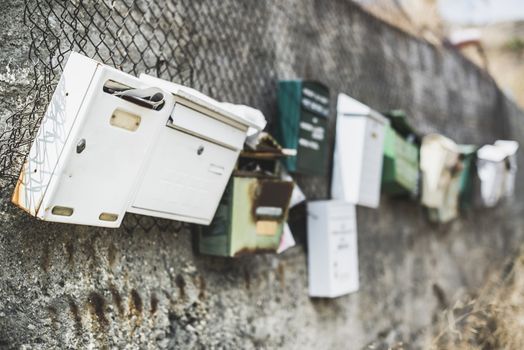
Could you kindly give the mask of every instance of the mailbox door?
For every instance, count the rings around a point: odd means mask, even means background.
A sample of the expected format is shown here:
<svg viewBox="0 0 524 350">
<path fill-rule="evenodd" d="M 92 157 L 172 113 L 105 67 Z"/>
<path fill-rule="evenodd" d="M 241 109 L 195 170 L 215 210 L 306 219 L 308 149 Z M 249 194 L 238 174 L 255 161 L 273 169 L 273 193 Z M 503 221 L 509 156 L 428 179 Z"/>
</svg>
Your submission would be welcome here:
<svg viewBox="0 0 524 350">
<path fill-rule="evenodd" d="M 284 148 L 297 149 L 298 145 L 298 139 L 301 107 L 300 103 L 302 86 L 302 82 L 298 80 L 292 81 L 280 81 L 278 85 L 278 120 L 276 121 L 275 136 L 277 140 Z M 288 157 L 282 161 L 289 172 L 296 172 L 297 168 L 297 156 L 293 157 Z"/>
<path fill-rule="evenodd" d="M 283 161 L 288 171 L 312 175 L 324 175 L 327 169 L 327 119 L 329 115 L 329 90 L 321 83 L 295 80 L 297 81 L 283 81 L 279 82 L 278 100 L 279 116 L 276 126 L 276 137 L 279 143 L 285 148 L 297 149 L 297 157 L 288 157 Z"/>
<path fill-rule="evenodd" d="M 46 193 L 46 197 L 39 209 L 38 216 L 45 220 L 108 227 L 119 227 L 130 201 L 133 191 L 136 186 L 146 159 L 152 148 L 152 138 L 157 134 L 162 120 L 166 120 L 174 103 L 171 95 L 165 94 L 166 103 L 160 111 L 146 108 L 104 91 L 104 85 L 110 80 L 118 82 L 130 87 L 139 88 L 144 86 L 140 80 L 112 68 L 101 66 L 95 75 L 76 118 Z"/>
<path fill-rule="evenodd" d="M 211 222 L 240 151 L 228 148 L 200 138 L 182 131 L 165 126 L 160 133 L 149 163 L 133 202 L 128 211 L 141 214 L 207 225 Z"/>
<path fill-rule="evenodd" d="M 395 145 L 396 147 L 397 160 L 395 165 L 396 167 L 396 181 L 405 192 L 413 194 L 417 192 L 419 172 L 418 155 L 418 147 L 414 144 L 407 141 L 399 135 L 397 133 Z"/>
</svg>

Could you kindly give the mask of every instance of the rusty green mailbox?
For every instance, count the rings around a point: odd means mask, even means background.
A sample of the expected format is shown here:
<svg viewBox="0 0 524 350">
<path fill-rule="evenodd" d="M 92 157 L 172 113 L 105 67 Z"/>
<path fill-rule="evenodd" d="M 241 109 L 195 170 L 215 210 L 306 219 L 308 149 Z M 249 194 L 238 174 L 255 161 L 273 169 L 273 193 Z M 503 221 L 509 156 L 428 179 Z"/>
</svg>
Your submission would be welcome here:
<svg viewBox="0 0 524 350">
<path fill-rule="evenodd" d="M 253 253 L 276 252 L 279 246 L 285 223 L 287 219 L 289 205 L 294 185 L 292 181 L 280 180 L 278 160 L 284 156 L 281 149 L 268 150 L 268 142 L 261 149 L 263 151 L 242 152 L 233 175 L 229 181 L 214 218 L 209 226 L 202 226 L 199 232 L 199 251 L 204 254 L 232 257 Z"/>
<path fill-rule="evenodd" d="M 390 120 L 390 125 L 386 127 L 384 146 L 384 156 L 382 178 L 382 188 L 384 192 L 394 195 L 416 195 L 418 192 L 419 170 L 419 140 L 412 128 L 407 124 L 405 114 L 401 111 L 396 110 L 385 114 Z"/>
<path fill-rule="evenodd" d="M 283 160 L 288 171 L 295 173 L 314 175 L 325 175 L 329 158 L 327 152 L 327 129 L 329 114 L 329 91 L 327 87 L 318 82 L 298 80 L 279 81 L 278 88 L 278 103 L 279 117 L 275 124 L 276 138 L 283 147 L 297 150 L 297 155 Z"/>
</svg>

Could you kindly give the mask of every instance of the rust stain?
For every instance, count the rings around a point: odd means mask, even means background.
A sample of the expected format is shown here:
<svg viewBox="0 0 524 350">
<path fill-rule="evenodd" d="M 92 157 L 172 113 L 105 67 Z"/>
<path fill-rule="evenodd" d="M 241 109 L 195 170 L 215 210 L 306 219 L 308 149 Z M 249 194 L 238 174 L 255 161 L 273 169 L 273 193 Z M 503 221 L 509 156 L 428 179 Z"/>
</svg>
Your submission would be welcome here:
<svg viewBox="0 0 524 350">
<path fill-rule="evenodd" d="M 108 321 L 105 315 L 106 302 L 103 296 L 98 293 L 93 291 L 89 295 L 87 301 L 90 310 L 92 315 L 97 319 L 100 326 L 105 327 L 108 325 Z"/>
<path fill-rule="evenodd" d="M 113 304 L 115 305 L 117 311 L 119 316 L 123 316 L 124 314 L 124 310 L 123 305 L 122 298 L 116 287 L 112 284 L 111 284 L 109 288 L 110 292 L 111 292 Z"/>
<path fill-rule="evenodd" d="M 130 294 L 129 311 L 129 315 L 130 317 L 135 316 L 140 317 L 141 314 L 143 310 L 143 303 L 141 298 L 138 292 L 134 289 L 132 289 Z"/>
<path fill-rule="evenodd" d="M 155 293 L 152 293 L 151 297 L 150 298 L 150 313 L 151 315 L 155 315 L 158 309 L 158 305 L 159 301 Z"/>
<path fill-rule="evenodd" d="M 51 320 L 51 324 L 52 326 L 56 331 L 58 324 L 58 310 L 53 306 L 51 305 L 46 307 L 47 311 Z"/>
<path fill-rule="evenodd" d="M 117 260 L 117 249 L 114 244 L 115 243 L 111 243 L 108 248 L 108 262 L 110 267 L 113 268 L 114 268 Z"/>
<path fill-rule="evenodd" d="M 70 267 L 73 266 L 75 249 L 72 239 L 66 243 L 65 248 L 67 255 L 67 260 Z"/>
<path fill-rule="evenodd" d="M 42 249 L 43 249 L 41 258 L 40 265 L 43 271 L 47 273 L 49 270 L 50 264 L 50 260 L 49 245 L 46 241 L 46 244 L 45 242 Z"/>
<path fill-rule="evenodd" d="M 185 280 L 182 275 L 181 276 L 180 274 L 175 277 L 175 284 L 176 284 L 178 288 L 180 293 L 180 296 L 183 300 L 185 297 L 185 290 L 186 284 Z"/>
<path fill-rule="evenodd" d="M 283 263 L 279 263 L 277 269 L 277 275 L 281 288 L 285 287 L 285 268 Z"/>
<path fill-rule="evenodd" d="M 256 254 L 258 254 L 275 253 L 275 249 L 265 248 L 250 248 L 246 247 L 241 249 L 237 251 L 233 254 L 233 257 L 238 257 Z"/>
<path fill-rule="evenodd" d="M 249 190 L 249 195 L 252 203 L 251 210 L 251 218 L 254 223 L 262 218 L 256 215 L 256 209 L 259 207 L 273 207 L 282 208 L 282 214 L 278 220 L 280 223 L 286 218 L 292 191 L 293 191 L 294 182 L 278 180 L 258 179 L 257 181 L 252 183 Z M 274 220 L 277 218 L 271 217 L 270 219 Z"/>
<path fill-rule="evenodd" d="M 199 292 L 198 297 L 201 301 L 202 300 L 206 298 L 206 283 L 204 277 L 200 275 L 199 278 Z"/>
<path fill-rule="evenodd" d="M 249 290 L 251 285 L 251 277 L 249 271 L 245 266 L 244 268 L 244 278 L 246 289 Z"/>
<path fill-rule="evenodd" d="M 72 316 L 75 324 L 75 329 L 78 336 L 82 333 L 82 321 L 79 309 L 77 305 L 73 299 L 69 298 L 68 302 L 69 306 L 69 309 Z"/>
</svg>

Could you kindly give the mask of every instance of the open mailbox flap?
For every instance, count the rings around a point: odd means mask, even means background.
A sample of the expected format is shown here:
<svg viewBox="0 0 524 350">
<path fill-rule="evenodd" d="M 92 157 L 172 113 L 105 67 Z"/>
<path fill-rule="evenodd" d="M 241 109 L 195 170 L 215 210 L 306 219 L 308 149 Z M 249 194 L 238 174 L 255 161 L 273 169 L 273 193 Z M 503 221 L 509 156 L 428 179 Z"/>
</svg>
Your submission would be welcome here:
<svg viewBox="0 0 524 350">
<path fill-rule="evenodd" d="M 215 100 L 193 89 L 143 74 L 139 78 L 150 85 L 158 86 L 173 95 L 175 102 L 170 115 L 158 133 L 152 153 L 143 176 L 128 211 L 135 213 L 208 225 L 212 220 L 245 140 L 250 127 L 257 129 L 265 127 L 265 119 L 261 122 L 239 113 L 233 113 Z"/>
<path fill-rule="evenodd" d="M 43 220 L 108 227 L 119 227 L 152 146 L 163 120 L 167 120 L 174 103 L 173 97 L 132 76 L 76 53 L 71 53 L 41 124 L 23 168 L 12 199 L 14 203 L 33 215 Z"/>
</svg>

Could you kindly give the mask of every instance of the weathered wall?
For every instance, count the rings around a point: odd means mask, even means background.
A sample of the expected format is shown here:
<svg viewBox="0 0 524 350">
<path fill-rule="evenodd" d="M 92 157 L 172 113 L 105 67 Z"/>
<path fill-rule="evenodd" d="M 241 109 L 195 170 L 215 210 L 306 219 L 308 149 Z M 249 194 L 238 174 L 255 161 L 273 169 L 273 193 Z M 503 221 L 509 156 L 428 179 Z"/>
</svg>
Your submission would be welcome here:
<svg viewBox="0 0 524 350">
<path fill-rule="evenodd" d="M 432 335 L 428 328 L 441 309 L 465 291 L 472 291 L 519 246 L 523 236 L 524 193 L 519 185 L 515 202 L 492 210 L 472 210 L 450 225 L 429 225 L 420 206 L 413 202 L 383 198 L 379 210 L 358 208 L 360 279 L 360 292 L 333 300 L 312 300 L 307 295 L 304 207 L 293 210 L 291 220 L 299 245 L 280 256 L 267 255 L 225 259 L 195 255 L 192 246 L 192 226 L 127 215 L 124 228 L 114 230 L 37 222 L 9 204 L 12 180 L 7 174 L 2 182 L 0 225 L 0 348 L 142 348 L 216 348 L 359 349 L 370 343 L 392 344 L 400 340 L 414 348 L 426 346 Z M 410 119 L 421 132 L 441 132 L 461 143 L 487 143 L 499 138 L 514 138 L 524 143 L 522 113 L 503 96 L 491 79 L 457 54 L 445 49 L 438 49 L 375 20 L 347 0 L 269 1 L 259 2 L 226 1 L 209 12 L 198 2 L 171 1 L 167 12 L 157 20 L 159 4 L 148 7 L 140 0 L 127 16 L 137 16 L 153 23 L 146 30 L 170 29 L 167 43 L 177 43 L 164 67 L 150 72 L 201 88 L 219 99 L 245 103 L 261 108 L 270 119 L 275 116 L 275 86 L 278 78 L 303 77 L 324 81 L 335 91 L 344 91 L 379 110 L 402 108 L 409 112 Z M 10 115 L 30 121 L 37 91 L 47 93 L 43 79 L 61 71 L 56 59 L 72 47 L 134 73 L 158 63 L 145 64 L 134 54 L 144 46 L 139 36 L 134 39 L 139 45 L 122 52 L 118 43 L 129 39 L 124 31 L 112 39 L 99 37 L 95 26 L 59 26 L 55 17 L 68 18 L 56 1 L 48 1 L 56 12 L 48 12 L 44 1 L 31 1 L 23 24 L 23 0 L 0 1 L 0 131 L 7 131 L 0 140 L 0 150 L 4 150 L 17 120 Z M 328 198 L 329 179 L 298 179 L 310 199 Z M 105 51 L 97 53 L 82 37 L 92 31 L 94 40 L 115 41 L 113 62 Z M 82 24 L 95 7 L 88 2 L 74 13 Z M 21 156 L 14 156 L 14 164 L 3 158 L 2 164 L 14 175 Z M 51 69 L 40 63 L 34 68 L 36 59 L 56 64 Z M 43 30 L 36 30 L 27 18 L 41 22 Z M 38 77 L 41 90 L 29 90 Z M 115 23 L 109 22 L 105 30 L 116 32 Z M 187 37 L 195 39 L 196 44 L 180 43 Z M 16 136 L 30 141 L 30 133 Z M 43 9 L 35 10 L 36 3 L 42 3 Z M 42 39 L 51 44 L 45 50 Z M 36 19 L 39 10 L 46 15 Z M 522 170 L 517 183 L 524 180 Z M 23 153 L 23 144 L 15 149 Z"/>
</svg>

